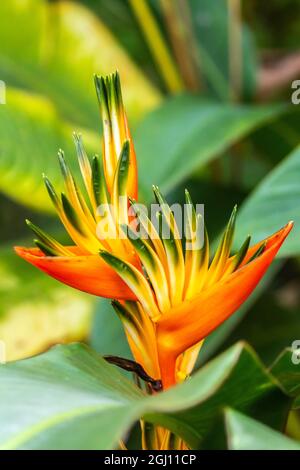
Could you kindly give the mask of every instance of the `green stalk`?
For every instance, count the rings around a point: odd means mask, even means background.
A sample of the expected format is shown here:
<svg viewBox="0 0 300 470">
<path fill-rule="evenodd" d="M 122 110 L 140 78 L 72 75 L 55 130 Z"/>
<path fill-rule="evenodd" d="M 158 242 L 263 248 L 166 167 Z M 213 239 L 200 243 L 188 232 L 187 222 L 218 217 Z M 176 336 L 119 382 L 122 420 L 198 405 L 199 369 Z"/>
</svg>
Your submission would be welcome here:
<svg viewBox="0 0 300 470">
<path fill-rule="evenodd" d="M 238 101 L 241 95 L 243 70 L 242 69 L 243 64 L 242 49 L 242 32 L 241 9 L 241 0 L 228 0 L 228 23 L 229 45 L 229 73 L 232 101 Z"/>
<path fill-rule="evenodd" d="M 129 2 L 143 33 L 156 64 L 169 91 L 174 94 L 180 92 L 185 88 L 176 66 L 165 42 L 158 25 L 147 3 L 147 0 L 129 0 Z"/>
<path fill-rule="evenodd" d="M 199 68 L 197 63 L 198 53 L 196 46 L 190 15 L 189 6 L 185 0 L 160 0 L 161 8 L 164 15 L 166 25 L 177 62 L 184 81 L 188 89 L 192 91 L 199 91 L 200 87 Z"/>
<path fill-rule="evenodd" d="M 227 0 L 228 4 L 228 24 L 229 58 L 229 75 L 231 100 L 235 102 L 240 101 L 241 97 L 243 77 L 243 61 L 242 38 L 242 23 L 241 0 Z M 238 187 L 240 186 L 242 170 L 242 156 L 240 150 L 240 145 L 238 144 L 232 147 L 231 170 L 233 183 Z"/>
</svg>

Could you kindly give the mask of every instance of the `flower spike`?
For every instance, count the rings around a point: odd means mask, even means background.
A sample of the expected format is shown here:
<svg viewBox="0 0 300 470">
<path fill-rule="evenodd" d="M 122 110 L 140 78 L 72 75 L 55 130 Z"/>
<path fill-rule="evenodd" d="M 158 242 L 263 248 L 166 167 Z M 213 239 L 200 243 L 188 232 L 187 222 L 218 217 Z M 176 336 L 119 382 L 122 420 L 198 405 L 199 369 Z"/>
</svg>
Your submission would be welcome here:
<svg viewBox="0 0 300 470">
<path fill-rule="evenodd" d="M 104 78 L 97 75 L 94 76 L 96 90 L 100 108 L 104 137 L 103 143 L 104 169 L 106 179 L 109 192 L 112 192 L 114 177 L 119 156 L 121 152 L 125 140 L 129 140 L 130 144 L 130 167 L 127 186 L 127 194 L 133 198 L 137 198 L 137 168 L 135 152 L 130 133 L 123 103 L 119 74 L 117 72 Z"/>
</svg>

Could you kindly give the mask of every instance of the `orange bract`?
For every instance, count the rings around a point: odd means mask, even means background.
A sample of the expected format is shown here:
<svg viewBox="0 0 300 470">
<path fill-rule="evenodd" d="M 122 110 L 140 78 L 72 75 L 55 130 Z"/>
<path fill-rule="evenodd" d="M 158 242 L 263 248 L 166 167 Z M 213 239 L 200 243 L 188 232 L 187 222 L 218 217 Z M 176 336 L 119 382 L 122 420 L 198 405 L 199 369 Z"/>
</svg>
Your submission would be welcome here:
<svg viewBox="0 0 300 470">
<path fill-rule="evenodd" d="M 163 380 L 166 386 L 174 383 L 174 364 L 172 365 L 179 355 L 196 343 L 207 336 L 239 308 L 252 292 L 261 279 L 292 228 L 294 224 L 290 223 L 267 239 L 265 251 L 260 256 L 246 264 L 247 260 L 239 269 L 207 289 L 203 291 L 190 300 L 184 302 L 167 313 L 158 321 L 157 335 L 159 362 L 165 366 L 162 368 Z M 257 245 L 249 250 L 248 259 L 256 251 Z"/>
<path fill-rule="evenodd" d="M 132 292 L 120 277 L 116 273 L 113 269 L 108 266 L 98 255 L 84 255 L 75 247 L 68 247 L 73 252 L 77 254 L 73 257 L 56 257 L 46 256 L 42 251 L 37 248 L 33 248 L 15 247 L 16 253 L 21 257 L 47 274 L 65 284 L 82 291 L 101 297 L 131 300 L 137 299 Z"/>
</svg>

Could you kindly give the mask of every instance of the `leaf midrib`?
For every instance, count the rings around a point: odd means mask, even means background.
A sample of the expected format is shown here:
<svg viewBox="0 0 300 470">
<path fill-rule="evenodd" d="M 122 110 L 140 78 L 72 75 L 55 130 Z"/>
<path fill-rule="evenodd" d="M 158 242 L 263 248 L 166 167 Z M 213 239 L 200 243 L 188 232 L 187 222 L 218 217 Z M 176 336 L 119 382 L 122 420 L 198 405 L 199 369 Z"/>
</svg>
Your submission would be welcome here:
<svg viewBox="0 0 300 470">
<path fill-rule="evenodd" d="M 74 418 L 94 413 L 103 409 L 103 405 L 98 404 L 98 405 L 81 406 L 73 409 L 66 412 L 56 414 L 31 426 L 24 431 L 22 431 L 12 438 L 9 439 L 0 446 L 0 450 L 13 450 L 18 448 L 27 441 L 34 437 L 38 434 L 50 428 L 65 422 Z M 117 403 L 113 404 L 114 402 L 110 403 L 110 407 L 115 408 L 122 408 L 124 404 L 121 405 Z"/>
</svg>

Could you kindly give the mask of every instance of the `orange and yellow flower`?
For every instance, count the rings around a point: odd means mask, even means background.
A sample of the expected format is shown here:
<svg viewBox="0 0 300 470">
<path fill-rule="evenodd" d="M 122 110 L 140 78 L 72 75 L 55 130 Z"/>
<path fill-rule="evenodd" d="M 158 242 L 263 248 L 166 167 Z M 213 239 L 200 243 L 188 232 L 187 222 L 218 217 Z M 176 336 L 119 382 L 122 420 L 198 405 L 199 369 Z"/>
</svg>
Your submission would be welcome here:
<svg viewBox="0 0 300 470">
<path fill-rule="evenodd" d="M 27 223 L 37 236 L 35 248 L 16 247 L 17 253 L 26 260 L 58 280 L 73 287 L 98 296 L 111 298 L 115 309 L 123 323 L 135 360 L 141 365 L 149 376 L 162 381 L 163 388 L 167 388 L 183 380 L 191 373 L 203 340 L 216 328 L 238 309 L 251 293 L 264 274 L 292 228 L 291 222 L 269 238 L 251 247 L 249 236 L 235 255 L 231 254 L 236 218 L 236 207 L 233 211 L 215 254 L 211 257 L 208 238 L 202 217 L 196 213 L 187 191 L 186 196 L 185 244 L 183 244 L 174 214 L 155 186 L 153 190 L 159 209 L 157 213 L 158 228 L 137 205 L 137 167 L 134 149 L 123 105 L 118 74 L 104 78 L 96 77 L 95 83 L 100 105 L 103 127 L 103 144 L 102 161 L 96 156 L 90 161 L 84 149 L 80 135 L 74 135 L 80 169 L 88 198 L 84 197 L 66 163 L 63 152 L 59 151 L 59 160 L 67 191 L 59 196 L 48 179 L 44 177 L 47 189 L 62 222 L 74 242 L 74 246 L 64 246 L 30 222 Z M 203 244 L 199 244 L 197 235 L 204 232 Z M 136 231 L 136 227 L 143 228 L 143 236 Z M 164 226 L 169 236 L 164 236 Z M 168 439 L 164 433 L 162 439 Z"/>
</svg>

